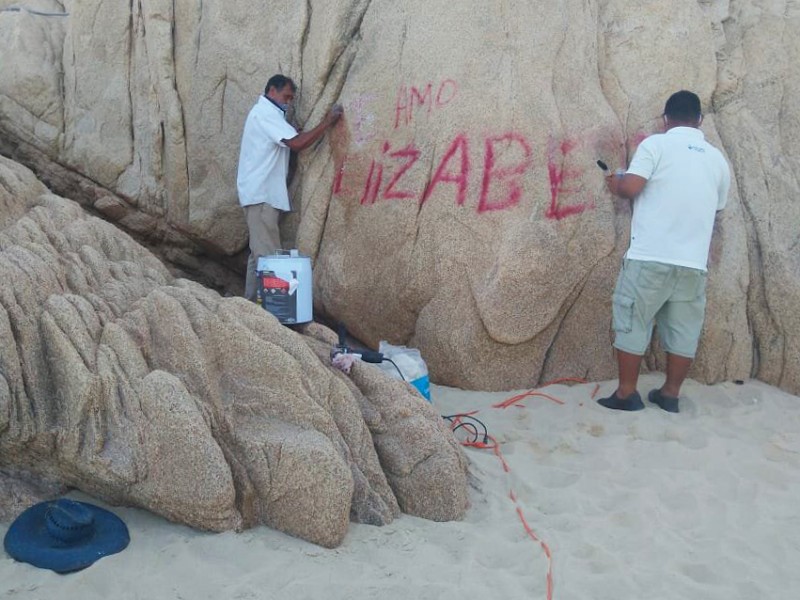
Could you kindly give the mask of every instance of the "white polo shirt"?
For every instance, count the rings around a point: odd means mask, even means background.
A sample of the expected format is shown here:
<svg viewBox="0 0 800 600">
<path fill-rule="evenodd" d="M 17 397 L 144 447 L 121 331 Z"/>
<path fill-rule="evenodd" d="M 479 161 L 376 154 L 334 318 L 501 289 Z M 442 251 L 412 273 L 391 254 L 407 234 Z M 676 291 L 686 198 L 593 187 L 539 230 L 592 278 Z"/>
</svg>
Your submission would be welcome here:
<svg viewBox="0 0 800 600">
<path fill-rule="evenodd" d="M 664 263 L 693 268 L 705 271 L 716 212 L 726 205 L 730 184 L 730 169 L 722 153 L 706 141 L 703 132 L 693 127 L 675 127 L 662 134 L 655 134 L 645 139 L 638 147 L 627 172 L 648 179 L 644 187 L 634 201 L 630 245 L 625 258 Z"/>
<path fill-rule="evenodd" d="M 242 206 L 266 203 L 280 210 L 290 211 L 287 183 L 290 149 L 280 140 L 294 138 L 298 133 L 286 120 L 282 110 L 262 95 L 248 115 L 244 127 L 239 158 L 237 180 L 238 197 Z"/>
</svg>

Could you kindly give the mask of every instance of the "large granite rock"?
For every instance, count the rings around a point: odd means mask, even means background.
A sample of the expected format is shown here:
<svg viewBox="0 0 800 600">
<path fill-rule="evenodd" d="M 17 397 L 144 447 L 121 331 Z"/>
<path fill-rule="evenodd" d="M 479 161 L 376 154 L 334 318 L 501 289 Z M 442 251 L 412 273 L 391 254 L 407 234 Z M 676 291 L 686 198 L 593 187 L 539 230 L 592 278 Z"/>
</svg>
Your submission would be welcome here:
<svg viewBox="0 0 800 600">
<path fill-rule="evenodd" d="M 372 365 L 356 364 L 351 379 L 330 366 L 331 331 L 311 324 L 305 334 L 282 327 L 272 315 L 242 298 L 224 298 L 194 282 L 174 278 L 152 254 L 109 223 L 87 214 L 78 204 L 51 194 L 26 168 L 0 156 L 0 348 L 0 515 L 7 516 L 48 486 L 72 486 L 113 503 L 141 506 L 180 523 L 216 531 L 265 524 L 325 546 L 339 545 L 351 520 L 378 525 L 390 522 L 400 511 L 436 520 L 460 519 L 467 507 L 466 459 L 442 418 L 406 384 L 390 379 Z"/>
<path fill-rule="evenodd" d="M 0 12 L 0 32 L 11 60 L 0 62 L 0 151 L 31 165 L 53 189 L 87 204 L 140 238 L 177 268 L 215 286 L 233 288 L 247 234 L 235 199 L 235 172 L 242 123 L 268 76 L 279 70 L 295 77 L 301 87 L 296 118 L 314 125 L 335 100 L 345 103 L 346 117 L 326 140 L 302 156 L 292 185 L 297 213 L 285 223 L 284 234 L 314 258 L 316 310 L 346 322 L 356 336 L 373 345 L 381 339 L 420 347 L 436 381 L 462 387 L 496 389 L 524 387 L 557 376 L 614 377 L 615 367 L 610 348 L 610 293 L 627 240 L 630 208 L 608 196 L 593 161 L 600 156 L 614 167 L 624 165 L 639 141 L 656 129 L 665 98 L 681 87 L 698 91 L 706 108 L 705 133 L 728 154 L 736 179 L 713 246 L 706 329 L 692 376 L 707 381 L 754 376 L 796 392 L 800 389 L 800 276 L 798 181 L 800 109 L 792 100 L 800 84 L 800 9 L 785 0 L 754 1 L 636 2 L 621 0 L 545 2 L 346 1 L 298 3 L 140 1 L 125 12 L 98 0 L 38 1 L 37 8 L 70 14 L 48 18 L 24 12 Z M 647 358 L 650 368 L 662 367 L 663 357 L 656 346 Z"/>
</svg>

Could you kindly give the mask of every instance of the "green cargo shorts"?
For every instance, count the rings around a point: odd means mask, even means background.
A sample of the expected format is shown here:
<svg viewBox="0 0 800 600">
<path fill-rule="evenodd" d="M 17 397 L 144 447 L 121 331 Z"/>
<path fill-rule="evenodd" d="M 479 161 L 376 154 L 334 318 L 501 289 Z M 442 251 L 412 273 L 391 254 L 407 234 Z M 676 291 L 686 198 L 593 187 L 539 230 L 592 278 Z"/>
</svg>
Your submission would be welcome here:
<svg viewBox="0 0 800 600">
<path fill-rule="evenodd" d="M 706 272 L 696 269 L 655 262 L 624 259 L 612 299 L 615 337 L 614 348 L 636 355 L 643 355 L 650 343 L 654 321 L 657 327 L 662 346 L 669 353 L 688 358 L 694 358 L 703 324 L 706 299 Z"/>
</svg>

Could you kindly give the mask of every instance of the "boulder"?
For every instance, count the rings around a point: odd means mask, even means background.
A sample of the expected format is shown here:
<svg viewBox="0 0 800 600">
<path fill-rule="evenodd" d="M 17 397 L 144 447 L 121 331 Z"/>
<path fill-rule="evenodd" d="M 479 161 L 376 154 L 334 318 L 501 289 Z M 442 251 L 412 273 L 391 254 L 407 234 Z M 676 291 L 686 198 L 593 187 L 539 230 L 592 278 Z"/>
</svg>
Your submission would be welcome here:
<svg viewBox="0 0 800 600">
<path fill-rule="evenodd" d="M 288 7 L 283 3 L 146 2 L 122 11 L 98 0 L 42 0 L 36 6 L 69 15 L 47 17 L 24 11 L 0 12 L 0 31 L 11 59 L 0 64 L 0 152 L 31 166 L 52 189 L 91 207 L 139 239 L 181 273 L 221 290 L 240 293 L 247 232 L 234 193 L 238 147 L 244 118 L 270 75 L 283 71 L 301 86 L 293 121 L 313 127 L 336 100 L 345 105 L 345 117 L 323 142 L 301 155 L 291 184 L 295 211 L 284 223 L 285 242 L 313 257 L 317 314 L 344 321 L 355 336 L 374 347 L 381 340 L 420 347 L 435 382 L 475 389 L 520 389 L 558 376 L 614 377 L 616 364 L 610 351 L 610 294 L 629 235 L 630 205 L 609 198 L 594 162 L 601 157 L 614 168 L 626 165 L 639 141 L 656 130 L 665 99 L 679 88 L 697 91 L 705 108 L 704 132 L 728 157 L 735 177 L 728 208 L 722 213 L 711 253 L 706 326 L 692 376 L 706 382 L 755 376 L 797 394 L 800 384 L 800 255 L 797 244 L 800 109 L 790 99 L 800 86 L 800 73 L 794 66 L 800 52 L 800 13 L 785 2 L 702 0 L 693 3 L 613 0 L 533 3 L 314 1 Z M 665 360 L 656 342 L 647 357 L 649 368 L 662 368 Z"/>
<path fill-rule="evenodd" d="M 401 511 L 435 520 L 460 519 L 468 508 L 466 458 L 443 421 L 417 393 L 371 366 L 357 365 L 352 381 L 331 366 L 328 345 L 319 340 L 334 334 L 317 325 L 307 334 L 284 327 L 268 312 L 241 298 L 226 298 L 194 282 L 173 277 L 157 258 L 113 225 L 89 215 L 76 203 L 50 193 L 27 168 L 0 157 L 0 276 L 7 283 L 0 288 L 0 467 L 0 472 L 29 474 L 22 481 L 77 488 L 111 503 L 139 506 L 191 527 L 219 531 L 264 524 L 330 548 L 341 543 L 351 520 L 378 525 L 391 522 Z M 18 510 L 23 487 L 0 482 L 5 515 Z"/>
</svg>

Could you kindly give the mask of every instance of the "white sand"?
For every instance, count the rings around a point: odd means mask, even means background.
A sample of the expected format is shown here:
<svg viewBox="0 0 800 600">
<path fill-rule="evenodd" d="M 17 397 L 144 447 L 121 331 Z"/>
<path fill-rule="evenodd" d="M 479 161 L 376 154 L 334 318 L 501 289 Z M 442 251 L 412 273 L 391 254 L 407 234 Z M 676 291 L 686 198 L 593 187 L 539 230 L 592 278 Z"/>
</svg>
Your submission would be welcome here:
<svg viewBox="0 0 800 600">
<path fill-rule="evenodd" d="M 526 535 L 508 493 L 512 488 L 531 527 L 551 548 L 555 598 L 561 600 L 706 599 L 789 600 L 800 598 L 800 399 L 756 382 L 708 387 L 687 381 L 681 415 L 670 415 L 649 404 L 646 411 L 630 414 L 607 411 L 589 399 L 595 385 L 553 386 L 544 390 L 565 401 L 563 406 L 542 398 L 524 399 L 525 408 L 491 409 L 513 393 L 477 393 L 433 386 L 433 400 L 444 414 L 478 409 L 491 434 L 497 437 L 512 472 L 505 474 L 497 457 L 490 451 L 468 450 L 474 475 L 473 506 L 463 523 L 434 523 L 406 516 L 383 528 L 353 524 L 342 547 L 329 551 L 265 528 L 219 535 L 199 533 L 136 509 L 114 509 L 129 525 L 132 541 L 127 550 L 74 575 L 62 576 L 15 562 L 0 551 L 0 598 L 61 600 L 124 599 L 318 599 L 333 600 L 514 599 L 546 598 L 547 559 L 541 547 Z M 662 376 L 643 376 L 639 389 L 645 392 L 662 381 Z M 614 390 L 613 381 L 600 386 L 600 394 Z"/>
</svg>

